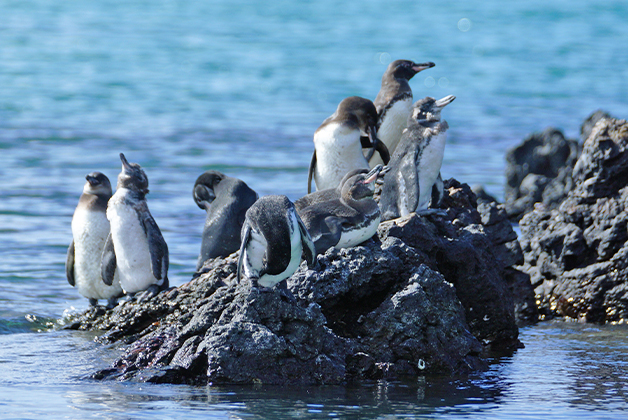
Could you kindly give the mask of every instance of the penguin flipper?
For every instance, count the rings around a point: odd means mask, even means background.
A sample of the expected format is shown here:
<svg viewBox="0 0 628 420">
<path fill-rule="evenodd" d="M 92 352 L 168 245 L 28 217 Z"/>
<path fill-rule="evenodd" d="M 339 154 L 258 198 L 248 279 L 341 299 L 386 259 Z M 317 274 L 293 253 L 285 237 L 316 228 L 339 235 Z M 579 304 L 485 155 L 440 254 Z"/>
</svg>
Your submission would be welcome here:
<svg viewBox="0 0 628 420">
<path fill-rule="evenodd" d="M 406 153 L 399 163 L 399 167 L 398 176 L 401 177 L 406 190 L 405 192 L 399 192 L 401 197 L 404 197 L 404 203 L 400 203 L 400 216 L 411 213 L 416 211 L 419 204 L 420 196 L 420 187 L 416 165 L 416 156 L 417 152 L 413 153 Z"/>
<path fill-rule="evenodd" d="M 388 164 L 390 160 L 390 153 L 385 143 L 381 141 L 378 141 L 374 148 L 379 154 L 381 158 L 384 163 L 384 166 Z"/>
<path fill-rule="evenodd" d="M 444 185 L 440 171 L 432 188 L 432 192 L 430 204 L 429 208 L 434 208 L 439 207 L 442 199 L 444 195 Z"/>
<path fill-rule="evenodd" d="M 311 185 L 314 171 L 317 163 L 316 150 L 313 153 L 310 164 L 308 172 L 308 176 L 307 191 L 308 194 L 311 193 Z"/>
<path fill-rule="evenodd" d="M 316 260 L 316 249 L 311 237 L 301 218 L 297 214 L 297 219 L 301 236 L 301 240 L 303 252 L 302 252 L 304 256 L 307 263 L 308 267 L 312 268 Z"/>
<path fill-rule="evenodd" d="M 245 224 L 242 229 L 241 236 L 241 243 L 240 250 L 237 267 L 237 277 L 238 284 L 241 280 L 242 272 L 242 265 L 245 258 L 244 254 L 248 243 L 250 239 L 251 229 L 249 225 Z"/>
<path fill-rule="evenodd" d="M 74 265 L 75 263 L 75 245 L 73 239 L 67 251 L 66 266 L 65 265 L 66 272 L 66 276 L 68 281 L 70 285 L 74 287 L 75 285 Z"/>
<path fill-rule="evenodd" d="M 328 216 L 321 222 L 321 236 L 315 241 L 316 251 L 319 254 L 324 254 L 326 250 L 337 245 L 340 240 L 342 232 L 342 223 L 336 216 Z"/>
<path fill-rule="evenodd" d="M 158 226 L 148 211 L 145 211 L 140 214 L 138 213 L 139 218 L 147 238 L 149 251 L 151 259 L 151 269 L 152 273 L 156 279 L 164 281 L 167 279 L 167 273 L 169 266 L 169 253 L 167 245 Z"/>
<path fill-rule="evenodd" d="M 360 138 L 361 146 L 363 149 L 368 149 L 368 151 L 364 158 L 368 161 L 370 161 L 374 155 L 375 149 L 369 137 L 365 136 L 361 136 Z"/>
<path fill-rule="evenodd" d="M 111 233 L 110 232 L 105 243 L 105 244 L 101 258 L 101 275 L 103 282 L 107 285 L 111 286 L 113 283 L 116 268 L 117 264 L 113 241 Z"/>
</svg>

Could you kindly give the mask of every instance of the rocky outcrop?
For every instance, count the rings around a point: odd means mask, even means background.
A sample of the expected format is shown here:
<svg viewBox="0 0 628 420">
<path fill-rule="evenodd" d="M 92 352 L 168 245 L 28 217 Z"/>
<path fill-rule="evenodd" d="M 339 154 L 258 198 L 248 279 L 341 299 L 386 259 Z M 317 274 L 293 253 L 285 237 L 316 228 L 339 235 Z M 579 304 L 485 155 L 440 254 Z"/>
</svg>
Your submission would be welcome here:
<svg viewBox="0 0 628 420">
<path fill-rule="evenodd" d="M 549 128 L 541 133 L 535 133 L 526 138 L 523 143 L 507 151 L 506 183 L 504 193 L 506 208 L 509 216 L 513 221 L 517 221 L 526 213 L 532 210 L 536 203 L 541 203 L 547 208 L 554 208 L 564 199 L 573 186 L 572 170 L 580 152 L 579 143 L 575 140 L 566 139 L 560 130 L 553 128 Z"/>
<path fill-rule="evenodd" d="M 513 296 L 513 283 L 529 281 L 528 277 L 511 266 L 522 259 L 516 238 L 503 209 L 489 206 L 478 213 L 474 195 L 467 185 L 449 179 L 442 204 L 447 216 L 419 217 L 415 215 L 382 223 L 377 236 L 357 247 L 339 250 L 331 249 L 319 256 L 315 267 L 309 270 L 305 264 L 287 281 L 288 291 L 261 292 L 247 281 L 238 284 L 235 279 L 237 255 L 209 260 L 193 281 L 144 301 L 128 300 L 112 310 L 92 308 L 68 324 L 67 328 L 105 330 L 100 341 L 126 343 L 125 351 L 111 367 L 95 373 L 94 378 L 113 378 L 160 382 L 204 384 L 209 383 L 332 384 L 364 379 L 415 377 L 421 375 L 462 373 L 484 368 L 487 352 L 510 353 L 520 346 L 514 307 L 523 299 Z"/>
<path fill-rule="evenodd" d="M 628 197 L 628 121 L 602 118 L 594 126 L 573 169 L 574 188 L 556 210 L 540 207 L 524 216 L 520 223 L 522 235 L 520 239 L 526 262 L 521 268 L 529 274 L 535 289 L 541 313 L 544 317 L 563 316 L 590 322 L 622 322 L 628 320 L 628 242 L 626 205 Z"/>
</svg>

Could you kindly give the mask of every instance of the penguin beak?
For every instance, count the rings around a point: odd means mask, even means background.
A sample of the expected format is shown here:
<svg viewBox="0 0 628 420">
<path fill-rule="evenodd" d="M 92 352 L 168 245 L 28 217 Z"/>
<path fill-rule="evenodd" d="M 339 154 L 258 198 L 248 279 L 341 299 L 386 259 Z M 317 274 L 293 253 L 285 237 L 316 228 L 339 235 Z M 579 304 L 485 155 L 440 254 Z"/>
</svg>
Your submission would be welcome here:
<svg viewBox="0 0 628 420">
<path fill-rule="evenodd" d="M 445 97 L 436 101 L 435 100 L 434 106 L 440 110 L 441 109 L 452 102 L 456 97 L 452 95 L 449 95 Z"/>
<path fill-rule="evenodd" d="M 379 173 L 375 182 L 380 185 L 384 184 L 384 180 L 385 174 L 389 172 L 391 168 L 388 166 L 383 166 L 382 170 Z"/>
<path fill-rule="evenodd" d="M 383 170 L 384 166 L 380 164 L 378 164 L 368 172 L 365 176 L 364 184 L 368 184 L 374 181 L 376 181 L 379 175 Z"/>
<path fill-rule="evenodd" d="M 432 62 L 425 62 L 427 63 L 414 64 L 411 69 L 417 73 L 418 73 L 424 70 L 435 66 L 436 65 Z"/>
<path fill-rule="evenodd" d="M 88 174 L 85 178 L 86 178 L 87 181 L 92 187 L 97 185 L 99 184 L 96 178 Z"/>
<path fill-rule="evenodd" d="M 120 157 L 122 164 L 123 169 L 126 173 L 126 171 L 130 171 L 132 168 L 129 163 L 124 154 L 122 153 L 120 153 Z"/>
</svg>

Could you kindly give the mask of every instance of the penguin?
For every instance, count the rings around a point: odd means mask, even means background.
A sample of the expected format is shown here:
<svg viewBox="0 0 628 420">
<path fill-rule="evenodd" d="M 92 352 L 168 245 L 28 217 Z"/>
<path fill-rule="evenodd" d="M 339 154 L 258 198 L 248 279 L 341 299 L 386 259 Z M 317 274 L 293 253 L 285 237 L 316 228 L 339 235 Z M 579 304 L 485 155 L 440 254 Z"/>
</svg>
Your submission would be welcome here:
<svg viewBox="0 0 628 420">
<path fill-rule="evenodd" d="M 340 103 L 335 113 L 326 119 L 315 132 L 314 137 L 315 150 L 310 164 L 308 176 L 308 194 L 311 190 L 311 181 L 313 177 L 318 190 L 336 188 L 346 173 L 354 169 L 369 169 L 369 164 L 363 153 L 361 148 L 368 146 L 379 152 L 384 162 L 388 162 L 389 154 L 383 143 L 376 136 L 377 111 L 371 100 L 354 96 L 345 99 Z"/>
<path fill-rule="evenodd" d="M 438 205 L 443 192 L 443 188 L 440 170 L 442 164 L 448 126 L 447 122 L 440 120 L 441 110 L 456 98 L 452 94 L 439 100 L 429 97 L 419 100 L 414 104 L 412 113 L 408 120 L 408 126 L 404 131 L 401 139 L 389 163 L 390 171 L 386 174 L 380 200 L 383 221 L 405 216 L 413 212 L 424 214 L 431 213 L 426 209 L 432 199 L 432 206 Z"/>
<path fill-rule="evenodd" d="M 418 63 L 408 60 L 397 60 L 390 63 L 382 77 L 381 88 L 374 102 L 378 114 L 377 131 L 377 136 L 386 146 L 391 156 L 397 146 L 412 109 L 413 95 L 408 81 L 418 73 L 424 70 L 435 66 L 434 62 Z M 373 156 L 369 161 L 370 167 L 384 163 L 379 156 Z"/>
<path fill-rule="evenodd" d="M 355 175 L 362 173 L 366 174 L 370 171 L 367 169 L 362 168 L 349 171 L 341 180 L 339 184 L 336 188 L 332 188 L 316 191 L 308 194 L 298 199 L 293 202 L 298 214 L 303 209 L 314 204 L 340 198 L 342 187 L 346 181 Z"/>
<path fill-rule="evenodd" d="M 376 233 L 380 220 L 380 209 L 373 198 L 375 182 L 383 169 L 382 165 L 378 165 L 367 173 L 359 173 L 349 178 L 343 185 L 339 197 L 331 200 L 318 202 L 301 210 L 300 215 L 314 242 L 317 254 L 321 254 L 331 247 L 339 249 L 357 245 L 369 239 Z"/>
<path fill-rule="evenodd" d="M 300 264 L 303 256 L 309 267 L 313 266 L 316 260 L 315 247 L 307 230 L 297 213 L 293 203 L 284 195 L 271 195 L 259 198 L 247 211 L 241 234 L 241 240 L 240 253 L 238 261 L 237 276 L 239 282 L 244 275 L 252 280 L 254 286 L 261 286 L 262 290 L 267 290 L 291 276 L 296 271 Z"/>
<path fill-rule="evenodd" d="M 197 263 L 196 270 L 200 270 L 204 262 L 208 259 L 218 257 L 226 257 L 240 249 L 240 235 L 246 212 L 251 205 L 258 199 L 258 194 L 242 181 L 236 178 L 230 177 L 218 171 L 210 170 L 197 177 L 193 191 L 193 197 L 198 207 L 208 212 L 203 230 L 201 248 Z"/>
<path fill-rule="evenodd" d="M 74 212 L 71 224 L 73 239 L 68 249 L 66 264 L 66 274 L 69 284 L 77 288 L 79 293 L 88 299 L 91 306 L 97 306 L 99 299 L 107 299 L 107 308 L 113 308 L 117 303 L 117 299 L 123 295 L 117 272 L 114 273 L 113 280 L 110 285 L 103 284 L 100 267 L 102 254 L 105 243 L 110 231 L 110 225 L 106 215 L 107 203 L 113 193 L 109 179 L 102 172 L 93 172 L 85 176 L 86 181 L 77 206 Z"/>
<path fill-rule="evenodd" d="M 123 168 L 118 177 L 116 192 L 109 201 L 107 209 L 107 217 L 111 225 L 111 231 L 107 239 L 102 258 L 102 279 L 107 284 L 111 284 L 116 267 L 119 273 L 122 289 L 128 294 L 134 294 L 141 291 L 147 291 L 146 297 L 151 297 L 170 286 L 167 275 L 169 263 L 168 248 L 160 230 L 150 212 L 145 197 L 148 192 L 148 180 L 144 171 L 138 163 L 129 163 L 123 153 L 119 153 Z"/>
</svg>

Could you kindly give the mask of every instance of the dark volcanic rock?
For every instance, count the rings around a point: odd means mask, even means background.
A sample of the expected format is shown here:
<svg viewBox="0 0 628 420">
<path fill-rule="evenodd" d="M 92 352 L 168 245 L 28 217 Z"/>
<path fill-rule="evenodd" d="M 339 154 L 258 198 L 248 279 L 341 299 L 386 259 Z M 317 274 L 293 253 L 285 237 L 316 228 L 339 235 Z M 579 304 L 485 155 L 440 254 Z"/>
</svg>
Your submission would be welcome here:
<svg viewBox="0 0 628 420">
<path fill-rule="evenodd" d="M 381 224 L 376 237 L 357 247 L 339 250 L 331 249 L 319 256 L 315 269 L 308 269 L 305 264 L 287 281 L 290 293 L 277 290 L 261 292 L 247 281 L 237 284 L 235 278 L 237 255 L 209 260 L 194 280 L 146 301 L 128 301 L 109 311 L 89 309 L 67 328 L 107 330 L 99 340 L 107 342 L 119 341 L 127 345 L 123 354 L 110 368 L 94 373 L 93 378 L 114 378 L 158 382 L 205 384 L 209 383 L 330 384 L 362 379 L 414 377 L 425 374 L 470 372 L 487 366 L 482 355 L 491 350 L 511 352 L 519 346 L 512 292 L 522 293 L 527 276 L 511 267 L 521 259 L 512 229 L 502 209 L 487 204 L 481 215 L 476 209 L 475 196 L 467 185 L 449 179 L 442 204 L 448 216 L 419 217 L 415 215 Z"/>
<path fill-rule="evenodd" d="M 588 117 L 585 120 L 581 126 L 580 132 L 581 136 L 581 142 L 583 143 L 587 140 L 591 133 L 594 127 L 598 121 L 604 118 L 608 119 L 613 118 L 610 114 L 605 111 L 601 110 L 597 110 Z"/>
<path fill-rule="evenodd" d="M 572 169 L 579 155 L 579 145 L 577 141 L 566 139 L 561 131 L 554 128 L 549 128 L 541 133 L 535 133 L 526 138 L 523 143 L 509 150 L 506 155 L 507 165 L 506 171 L 505 202 L 508 214 L 511 219 L 517 221 L 527 212 L 531 211 L 537 203 L 542 203 L 545 207 L 550 209 L 556 207 L 573 187 Z"/>
<path fill-rule="evenodd" d="M 628 198 L 628 123 L 624 120 L 600 119 L 584 144 L 582 153 L 574 167 L 573 176 L 575 187 L 557 209 L 551 210 L 539 208 L 528 214 L 521 220 L 521 242 L 525 258 L 523 269 L 530 274 L 543 316 L 566 316 L 590 322 L 609 322 L 624 321 L 628 319 L 628 243 L 626 205 Z"/>
</svg>

